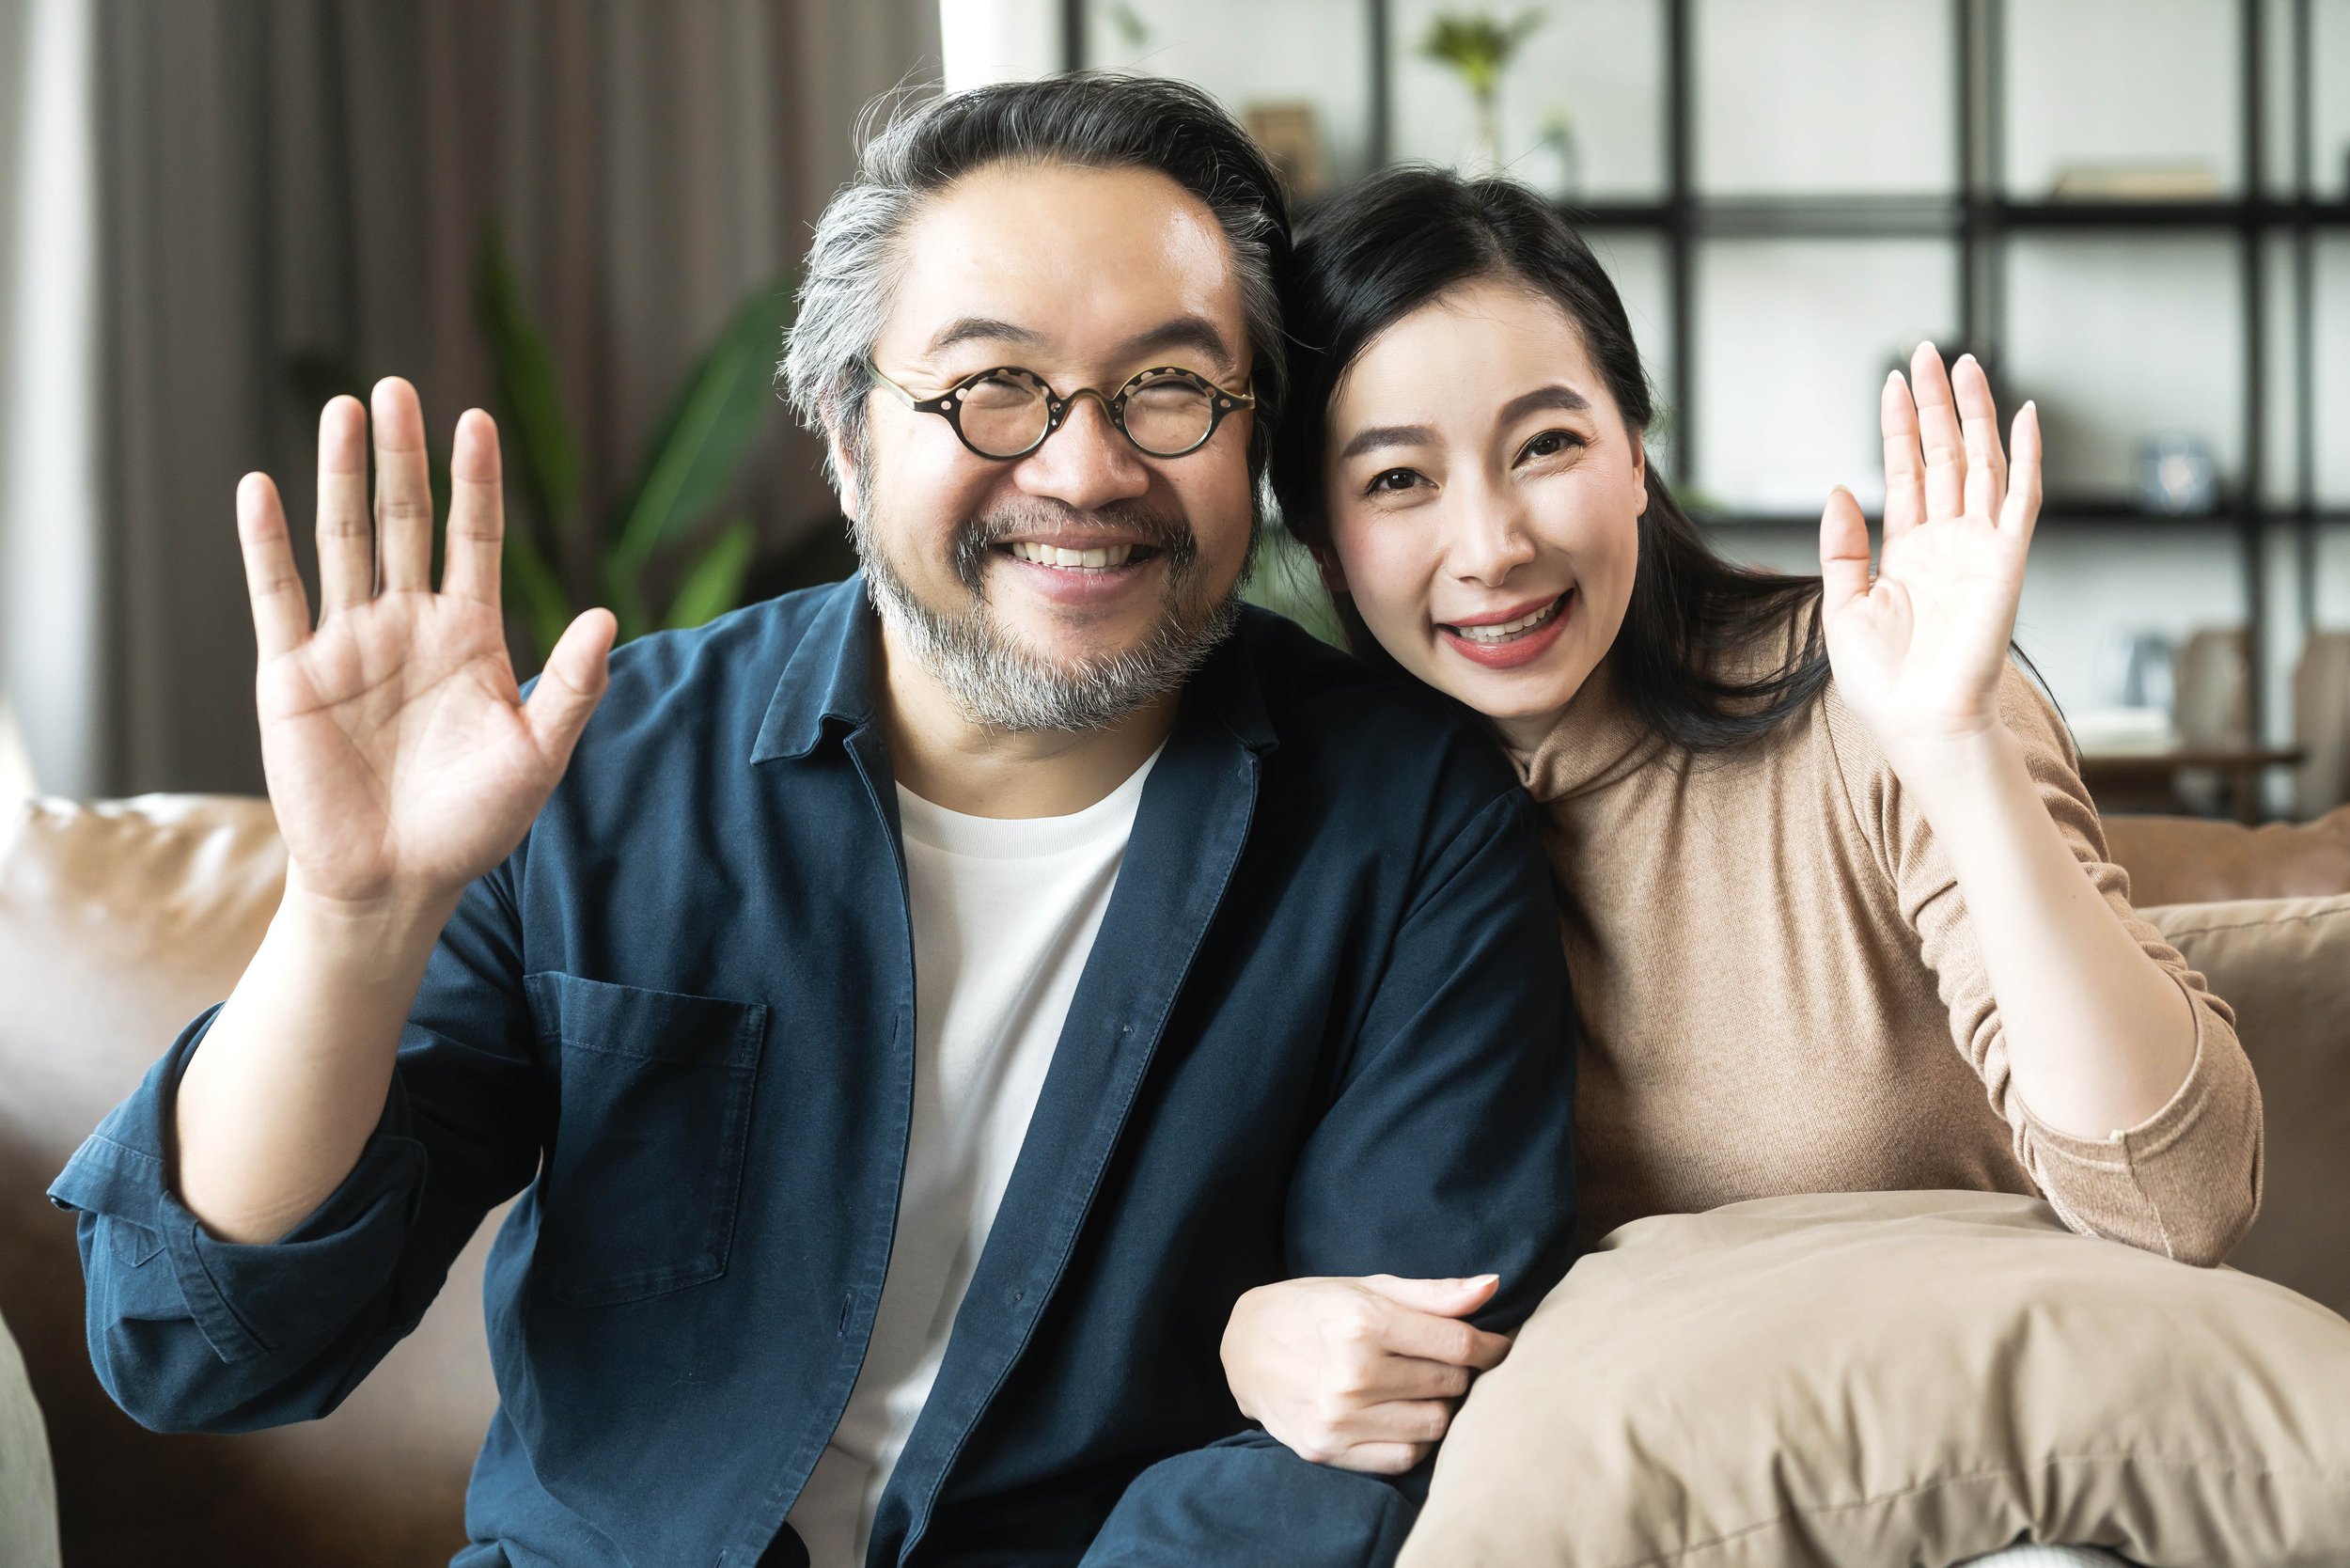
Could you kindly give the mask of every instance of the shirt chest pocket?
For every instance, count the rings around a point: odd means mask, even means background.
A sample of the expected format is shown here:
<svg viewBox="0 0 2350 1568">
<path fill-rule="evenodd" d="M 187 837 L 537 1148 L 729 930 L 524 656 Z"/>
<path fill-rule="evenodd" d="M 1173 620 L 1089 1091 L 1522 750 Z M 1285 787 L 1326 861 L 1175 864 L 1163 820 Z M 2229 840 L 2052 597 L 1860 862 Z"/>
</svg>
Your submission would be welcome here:
<svg viewBox="0 0 2350 1568">
<path fill-rule="evenodd" d="M 540 1229 L 532 1263 L 533 1281 L 556 1299 L 581 1307 L 626 1302 L 706 1282 L 725 1274 L 733 1234 L 767 1011 L 763 1005 L 648 990 L 549 972 L 525 977 L 525 987 L 537 1035 L 559 1075 L 559 1103 L 539 1189 Z"/>
</svg>

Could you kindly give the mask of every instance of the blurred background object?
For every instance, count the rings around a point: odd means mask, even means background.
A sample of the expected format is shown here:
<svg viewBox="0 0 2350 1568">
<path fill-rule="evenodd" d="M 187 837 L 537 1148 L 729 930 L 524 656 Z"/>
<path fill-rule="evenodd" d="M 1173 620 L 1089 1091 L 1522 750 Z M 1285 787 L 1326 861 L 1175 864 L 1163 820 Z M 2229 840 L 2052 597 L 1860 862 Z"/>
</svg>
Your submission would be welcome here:
<svg viewBox="0 0 2350 1568">
<path fill-rule="evenodd" d="M 5 697 L 0 695 L 0 809 L 7 809 L 18 800 L 36 792 L 37 783 L 20 731 Z"/>
<path fill-rule="evenodd" d="M 2157 436 L 2141 443 L 2137 454 L 2137 491 L 2138 502 L 2148 512 L 2175 516 L 2201 515 L 2216 510 L 2218 499 L 2216 467 L 2208 444 L 2192 434 L 2172 433 Z"/>
<path fill-rule="evenodd" d="M 1480 177 L 1501 170 L 1499 104 L 1502 82 L 1522 44 L 1546 21 L 1544 10 L 1536 7 L 1505 18 L 1488 11 L 1441 12 L 1431 20 L 1418 46 L 1421 56 L 1443 64 L 1458 78 L 1469 96 L 1475 114 L 1472 138 L 1459 160 L 1464 172 Z"/>
<path fill-rule="evenodd" d="M 2047 494 L 2017 638 L 2093 751 L 2121 725 L 2128 745 L 2175 754 L 2137 766 L 2151 797 L 2176 804 L 2171 776 L 2186 768 L 2190 804 L 2264 815 L 2298 809 L 2311 748 L 2293 687 L 2311 635 L 2350 625 L 2350 0 L 1548 0 L 1539 6 L 1414 0 L 945 0 L 948 79 L 973 81 L 1091 66 L 1185 75 L 1237 104 L 1279 95 L 1313 104 L 1334 187 L 1395 160 L 1500 168 L 1565 203 L 1618 282 L 1661 398 L 1651 451 L 1730 553 L 1763 565 L 1815 570 L 1818 507 L 1837 482 L 1873 504 L 1882 492 L 1874 411 L 1886 356 L 1925 339 L 1984 360 L 2006 410 L 2036 399 L 2048 440 Z M 2188 760 L 2166 699 L 2115 721 L 2102 671 L 2117 634 L 2154 635 L 2177 647 L 2210 626 L 2241 629 L 2234 737 Z"/>
<path fill-rule="evenodd" d="M 2295 780 L 2293 815 L 2312 820 L 2350 800 L 2350 631 L 2325 631 L 2311 635 L 2295 672 L 2294 691 L 2295 733 L 2306 755 Z"/>
<path fill-rule="evenodd" d="M 418 383 L 437 444 L 471 402 L 500 413 L 516 527 L 513 641 L 526 669 L 555 621 L 581 604 L 612 602 L 632 633 L 839 574 L 854 565 L 814 447 L 754 377 L 756 339 L 778 333 L 809 221 L 852 165 L 856 113 L 870 97 L 1098 66 L 1194 79 L 1250 122 L 1308 203 L 1390 162 L 1494 162 L 1567 205 L 1618 281 L 1661 397 L 1651 452 L 1731 553 L 1768 566 L 1813 568 L 1820 498 L 1837 482 L 1877 495 L 1876 391 L 1887 363 L 1923 337 L 1984 360 L 2005 407 L 2036 398 L 2049 436 L 2048 494 L 2017 635 L 2092 752 L 2186 745 L 2150 665 L 2127 702 L 2110 692 L 2114 640 L 2242 629 L 2236 754 L 2256 754 L 2248 807 L 2207 788 L 2203 807 L 2279 814 L 2334 790 L 2299 675 L 2350 606 L 2350 0 L 21 0 L 0 8 L 0 676 L 44 784 L 70 794 L 259 787 L 230 497 L 240 473 L 269 470 L 304 520 L 320 397 L 397 370 Z M 1250 593 L 1307 616 L 1321 613 L 1311 567 L 1273 544 Z"/>
<path fill-rule="evenodd" d="M 317 404 L 288 371 L 298 359 L 414 380 L 439 444 L 466 405 L 500 406 L 502 359 L 477 309 L 484 229 L 505 235 L 514 312 L 543 337 L 546 404 L 559 409 L 576 462 L 556 516 L 536 517 L 520 484 L 509 495 L 571 601 L 607 595 L 620 577 L 645 604 L 639 625 L 673 619 L 696 544 L 726 550 L 709 573 L 757 580 L 761 564 L 839 523 L 816 449 L 764 388 L 781 316 L 764 323 L 755 421 L 694 525 L 626 534 L 682 385 L 749 300 L 798 263 L 814 214 L 853 166 L 856 116 L 875 95 L 937 75 L 939 10 L 933 0 L 19 0 L 0 14 L 0 666 L 44 786 L 80 796 L 163 788 L 255 792 L 260 783 L 251 698 L 252 652 L 230 510 L 238 476 L 260 468 L 277 478 L 301 541 L 309 514 Z M 509 480 L 527 467 L 514 407 L 500 421 Z"/>
</svg>

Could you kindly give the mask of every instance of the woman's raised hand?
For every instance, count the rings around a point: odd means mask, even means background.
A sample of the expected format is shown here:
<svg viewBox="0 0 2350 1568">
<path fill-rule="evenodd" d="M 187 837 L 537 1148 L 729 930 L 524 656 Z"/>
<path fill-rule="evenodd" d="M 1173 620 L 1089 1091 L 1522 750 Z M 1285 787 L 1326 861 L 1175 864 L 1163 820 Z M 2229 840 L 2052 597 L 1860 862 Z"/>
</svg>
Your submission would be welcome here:
<svg viewBox="0 0 2350 1568">
<path fill-rule="evenodd" d="M 1979 735 L 1998 724 L 1998 697 L 2041 497 L 2041 440 L 2036 410 L 2029 401 L 2014 419 L 2013 472 L 2000 444 L 1997 412 L 1985 374 L 1971 355 L 1962 356 L 1949 376 L 1933 344 L 1917 350 L 1908 384 L 1897 371 L 1888 379 L 1881 400 L 1886 497 L 1882 551 L 1872 580 L 1868 525 L 1856 499 L 1841 487 L 1831 495 L 1822 523 L 1823 628 L 1835 677 L 1843 698 L 1872 726 L 1898 769 L 1904 752 Z"/>
<path fill-rule="evenodd" d="M 614 619 L 601 608 L 580 615 L 560 637 L 530 702 L 523 703 L 505 644 L 498 590 L 503 521 L 496 431 L 487 414 L 469 410 L 456 428 L 443 583 L 431 585 L 433 515 L 421 410 L 412 386 L 391 378 L 372 392 L 377 479 L 372 527 L 368 497 L 367 412 L 347 396 L 328 403 L 321 419 L 317 533 L 322 608 L 314 629 L 276 489 L 265 475 L 247 475 L 238 493 L 239 529 L 258 646 L 257 697 L 267 786 L 290 853 L 290 888 L 356 910 L 414 911 L 444 904 L 510 853 L 552 791 L 604 687 Z"/>
</svg>

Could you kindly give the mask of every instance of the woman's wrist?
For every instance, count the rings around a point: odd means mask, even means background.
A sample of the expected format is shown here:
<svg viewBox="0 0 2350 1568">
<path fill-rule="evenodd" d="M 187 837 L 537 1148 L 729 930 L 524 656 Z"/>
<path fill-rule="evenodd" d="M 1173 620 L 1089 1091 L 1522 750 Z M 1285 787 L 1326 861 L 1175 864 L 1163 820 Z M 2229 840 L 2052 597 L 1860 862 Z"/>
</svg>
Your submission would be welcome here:
<svg viewBox="0 0 2350 1568">
<path fill-rule="evenodd" d="M 2007 819 L 2001 804 L 2019 784 L 2029 794 L 2031 786 L 2021 745 L 2008 727 L 1995 719 L 1982 729 L 1926 736 L 1911 736 L 1885 745 L 1887 759 L 1903 787 L 1916 800 L 1938 836 L 1948 839 L 1963 838 L 1974 827 L 1996 828 Z"/>
</svg>

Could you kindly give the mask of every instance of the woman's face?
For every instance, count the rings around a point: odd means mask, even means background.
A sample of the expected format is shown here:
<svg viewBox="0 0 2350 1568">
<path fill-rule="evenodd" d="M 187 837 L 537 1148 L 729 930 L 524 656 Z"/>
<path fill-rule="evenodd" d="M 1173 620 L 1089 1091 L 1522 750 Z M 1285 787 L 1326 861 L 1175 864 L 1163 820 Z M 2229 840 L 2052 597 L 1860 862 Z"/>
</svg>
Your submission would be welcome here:
<svg viewBox="0 0 2350 1568">
<path fill-rule="evenodd" d="M 1579 331 L 1558 304 L 1512 280 L 1481 279 L 1461 284 L 1396 321 L 1372 339 L 1341 379 L 1333 397 L 1324 476 L 1334 561 L 1324 561 L 1334 589 L 1348 592 L 1372 635 L 1411 673 L 1498 721 L 1507 738 L 1531 741 L 1573 698 L 1612 644 L 1623 619 L 1637 568 L 1637 523 L 1646 505 L 1644 452 L 1590 359 Z"/>
</svg>

